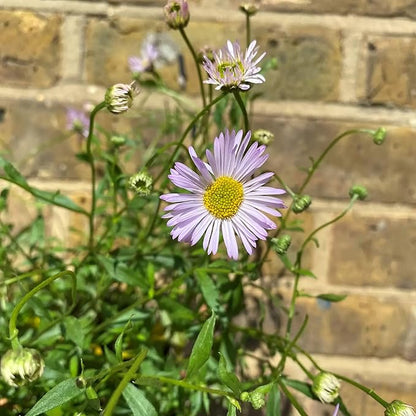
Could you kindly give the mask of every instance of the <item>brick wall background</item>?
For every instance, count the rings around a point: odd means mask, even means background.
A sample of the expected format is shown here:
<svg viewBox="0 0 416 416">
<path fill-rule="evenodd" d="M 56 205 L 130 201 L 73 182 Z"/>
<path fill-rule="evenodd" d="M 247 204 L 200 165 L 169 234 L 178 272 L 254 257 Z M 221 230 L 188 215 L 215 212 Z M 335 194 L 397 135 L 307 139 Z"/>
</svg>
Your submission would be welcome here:
<svg viewBox="0 0 416 416">
<path fill-rule="evenodd" d="M 382 147 L 356 136 L 345 140 L 332 152 L 311 184 L 310 193 L 314 199 L 307 222 L 319 224 L 333 217 L 343 209 L 349 187 L 357 182 L 369 189 L 369 200 L 357 205 L 346 219 L 319 234 L 321 249 L 308 252 L 308 259 L 319 280 L 303 282 L 302 288 L 313 293 L 346 293 L 347 300 L 326 310 L 310 299 L 300 301 L 301 310 L 311 316 L 303 343 L 328 370 L 344 373 L 376 389 L 386 400 L 400 399 L 416 406 L 416 265 L 414 261 L 416 246 L 416 182 L 414 165 L 416 152 L 416 0 L 325 0 L 297 1 L 262 0 L 260 13 L 252 20 L 253 35 L 270 55 L 278 58 L 279 68 L 268 76 L 264 97 L 256 105 L 255 127 L 269 128 L 275 134 L 270 165 L 294 187 L 301 179 L 299 167 L 308 165 L 308 155 L 317 156 L 329 139 L 348 128 L 385 126 L 388 130 L 388 139 Z M 66 106 L 80 107 L 86 102 L 99 103 L 108 85 L 131 80 L 126 58 L 139 52 L 140 43 L 146 33 L 166 30 L 161 11 L 164 0 L 114 0 L 110 1 L 66 0 L 0 0 L 0 145 L 33 183 L 48 189 L 61 189 L 79 201 L 87 188 L 85 167 L 74 162 L 73 155 L 81 144 L 64 134 Z M 239 0 L 190 0 L 191 20 L 187 32 L 198 48 L 209 41 L 215 48 L 229 40 L 239 39 L 244 27 L 244 18 L 237 10 Z M 354 415 L 382 415 L 382 408 L 357 390 L 344 385 L 343 390 Z M 54 232 L 65 235 L 68 225 L 80 220 L 56 208 L 49 210 Z M 109 117 L 103 122 L 116 130 L 127 130 L 140 124 L 140 119 Z M 14 204 L 17 221 L 25 221 L 31 212 L 21 204 L 29 198 L 16 190 Z M 194 95 L 197 90 L 190 58 L 176 33 L 170 32 L 183 50 L 190 79 L 187 92 Z M 280 266 L 270 262 L 265 269 L 271 279 L 277 278 Z M 310 415 L 323 415 L 322 406 L 311 404 Z M 165 75 L 176 80 L 175 68 L 167 68 Z M 290 277 L 278 280 L 283 288 L 290 284 Z M 147 105 L 156 108 L 163 103 L 157 99 Z M 269 318 L 270 328 L 276 324 Z"/>
</svg>

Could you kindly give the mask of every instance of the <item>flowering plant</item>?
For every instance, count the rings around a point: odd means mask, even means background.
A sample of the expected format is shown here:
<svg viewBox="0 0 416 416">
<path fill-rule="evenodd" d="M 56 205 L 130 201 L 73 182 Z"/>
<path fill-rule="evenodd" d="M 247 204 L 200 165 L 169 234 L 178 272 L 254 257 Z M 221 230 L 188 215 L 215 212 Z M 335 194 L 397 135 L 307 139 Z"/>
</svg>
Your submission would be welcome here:
<svg viewBox="0 0 416 416">
<path fill-rule="evenodd" d="M 108 87 L 102 102 L 96 105 L 89 115 L 71 109 L 68 114 L 68 127 L 83 137 L 84 152 L 76 156 L 90 169 L 90 192 L 86 207 L 59 193 L 32 187 L 11 163 L 0 157 L 1 179 L 27 191 L 45 204 L 60 207 L 85 220 L 77 231 L 82 240 L 76 244 L 47 239 L 45 232 L 45 215 L 41 210 L 35 221 L 22 232 L 13 232 L 12 224 L 1 221 L 0 238 L 7 250 L 2 250 L 3 276 L 0 287 L 8 301 L 1 303 L 1 373 L 0 392 L 11 415 L 86 415 L 195 416 L 204 414 L 233 416 L 263 409 L 265 416 L 285 415 L 288 404 L 301 416 L 307 416 L 307 403 L 331 404 L 333 416 L 351 415 L 341 385 L 348 384 L 369 395 L 383 407 L 386 415 L 415 416 L 413 407 L 398 400 L 388 403 L 373 390 L 347 377 L 324 370 L 300 343 L 308 321 L 307 315 L 294 331 L 298 297 L 311 296 L 298 290 L 301 279 L 315 276 L 304 264 L 303 257 L 308 243 L 315 242 L 319 231 L 344 217 L 356 201 L 365 199 L 367 192 L 362 186 L 351 186 L 348 205 L 339 215 L 306 234 L 293 215 L 305 213 L 313 200 L 304 191 L 330 150 L 345 137 L 361 132 L 377 144 L 384 142 L 385 130 L 350 130 L 332 139 L 308 168 L 303 182 L 295 191 L 282 179 L 283 165 L 278 172 L 263 171 L 274 134 L 263 129 L 253 130 L 250 114 L 254 88 L 267 81 L 265 53 L 251 36 L 250 21 L 259 8 L 248 2 L 240 6 L 247 23 L 246 50 L 236 41 L 228 40 L 222 48 L 199 57 L 185 31 L 191 17 L 187 0 L 169 1 L 164 9 L 167 26 L 180 32 L 194 62 L 203 106 L 197 112 L 179 92 L 167 87 L 157 69 L 162 56 L 156 42 L 143 45 L 140 57 L 129 57 L 133 81 Z M 156 90 L 174 99 L 178 108 L 155 121 L 160 130 L 154 143 L 112 134 L 96 126 L 99 113 L 106 111 L 113 117 L 122 117 L 121 113 L 141 111 L 138 94 Z M 275 257 L 291 276 L 291 295 L 287 306 L 273 287 L 263 286 L 264 265 Z M 273 333 L 265 330 L 263 312 L 270 303 L 285 323 Z M 143 157 L 136 172 L 128 171 L 127 152 L 140 148 Z M 248 316 L 247 303 L 254 298 L 259 306 L 254 324 L 241 324 Z M 0 212 L 3 218 L 9 213 L 8 189 L 0 193 Z M 182 58 L 174 51 L 180 66 L 180 89 L 187 84 Z M 343 301 L 343 295 L 325 294 L 316 297 L 327 302 Z M 290 372 L 289 361 L 303 374 L 296 379 Z M 295 232 L 302 235 L 301 243 L 291 244 Z M 250 346 L 254 342 L 260 347 L 254 353 Z M 248 361 L 256 361 L 256 368 L 249 368 Z M 259 288 L 263 296 L 254 295 Z"/>
</svg>

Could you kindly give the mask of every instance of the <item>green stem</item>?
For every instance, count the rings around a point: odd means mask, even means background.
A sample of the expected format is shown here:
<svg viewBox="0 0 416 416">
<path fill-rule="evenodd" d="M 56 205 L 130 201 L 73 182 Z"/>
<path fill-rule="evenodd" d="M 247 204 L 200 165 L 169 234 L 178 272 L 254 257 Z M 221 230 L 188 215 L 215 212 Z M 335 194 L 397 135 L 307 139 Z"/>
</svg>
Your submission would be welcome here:
<svg viewBox="0 0 416 416">
<path fill-rule="evenodd" d="M 298 194 L 302 193 L 314 174 L 321 163 L 325 157 L 336 144 L 343 138 L 349 135 L 356 134 L 368 134 L 373 135 L 374 131 L 367 129 L 353 129 L 345 132 L 334 138 L 326 148 L 317 160 L 313 162 L 312 166 L 308 170 L 307 176 L 299 189 Z M 292 212 L 293 200 L 292 200 L 284 215 L 282 216 L 281 220 L 281 224 L 284 225 L 286 224 L 288 219 Z M 259 269 L 263 265 L 271 249 L 269 244 L 258 264 Z M 280 228 L 276 232 L 275 237 L 280 232 Z M 293 194 L 289 193 L 292 197 L 293 198 Z"/>
<path fill-rule="evenodd" d="M 103 101 L 95 107 L 92 111 L 90 115 L 90 120 L 89 131 L 87 139 L 86 151 L 87 155 L 87 159 L 90 166 L 91 174 L 91 186 L 92 190 L 91 201 L 91 209 L 89 215 L 89 249 L 90 253 L 93 252 L 94 242 L 94 219 L 96 207 L 96 194 L 95 190 L 96 178 L 96 174 L 94 162 L 94 157 L 92 153 L 92 142 L 94 127 L 94 123 L 96 114 L 101 110 L 106 107 L 106 103 Z"/>
<path fill-rule="evenodd" d="M 33 275 L 40 274 L 44 273 L 44 270 L 38 269 L 36 269 L 29 272 L 23 273 L 19 275 L 1 282 L 0 281 L 0 286 L 6 286 L 33 276 Z"/>
<path fill-rule="evenodd" d="M 278 379 L 278 383 L 281 389 L 286 396 L 299 413 L 302 416 L 308 416 L 306 412 L 305 412 L 300 404 L 297 400 L 292 394 L 287 387 L 282 379 Z"/>
<path fill-rule="evenodd" d="M 320 230 L 334 223 L 340 219 L 348 213 L 348 212 L 352 207 L 354 203 L 358 198 L 358 195 L 354 194 L 351 198 L 348 205 L 347 206 L 340 214 L 331 220 L 323 224 L 310 233 L 309 235 L 304 241 L 299 251 L 302 252 L 306 246 Z"/>
<path fill-rule="evenodd" d="M 233 89 L 233 93 L 236 100 L 242 112 L 244 120 L 244 128 L 246 134 L 249 130 L 250 129 L 248 116 L 245 105 L 242 99 L 238 89 Z"/>
<path fill-rule="evenodd" d="M 367 394 L 375 400 L 385 408 L 390 404 L 384 400 L 378 395 L 375 393 L 373 389 L 368 388 L 365 386 L 349 378 L 339 374 L 333 373 L 332 373 L 334 376 L 348 383 L 361 390 Z"/>
<path fill-rule="evenodd" d="M 48 278 L 40 283 L 23 297 L 13 309 L 9 323 L 9 336 L 12 344 L 12 348 L 16 349 L 20 347 L 20 344 L 18 340 L 18 330 L 16 327 L 17 318 L 20 311 L 27 302 L 38 292 L 43 288 L 51 283 L 55 280 L 62 277 L 71 277 L 72 281 L 72 304 L 75 305 L 76 285 L 76 278 L 75 274 L 71 271 L 67 270 L 59 273 Z"/>
<path fill-rule="evenodd" d="M 203 83 L 200 65 L 195 51 L 189 39 L 186 34 L 184 28 L 180 27 L 179 26 L 179 30 L 187 46 L 190 51 L 196 66 L 198 77 L 201 95 L 202 99 L 203 107 L 206 107 L 206 97 Z"/>
<path fill-rule="evenodd" d="M 108 416 L 112 415 L 114 409 L 124 389 L 133 377 L 138 370 L 141 364 L 145 358 L 147 354 L 147 350 L 144 349 L 138 354 L 129 370 L 127 371 L 119 384 L 116 389 L 111 396 L 109 400 L 107 405 L 102 414 L 104 416 Z"/>
<path fill-rule="evenodd" d="M 157 382 L 161 383 L 174 385 L 182 387 L 186 389 L 194 390 L 215 395 L 234 398 L 234 396 L 229 392 L 211 388 L 205 386 L 192 384 L 188 382 L 181 380 L 174 379 L 162 376 L 151 376 L 147 375 L 142 377 L 142 382 L 140 378 L 136 379 L 136 383 L 144 385 L 146 384 L 146 380 L 152 381 L 154 380 Z"/>
<path fill-rule="evenodd" d="M 217 103 L 227 95 L 227 93 L 223 93 L 217 97 L 212 101 L 198 113 L 190 123 L 182 135 L 180 139 L 177 143 L 174 151 L 169 160 L 159 174 L 155 180 L 155 183 L 165 174 L 166 170 L 170 168 L 173 162 L 176 158 L 178 156 L 179 150 L 182 146 L 185 139 L 187 135 L 191 130 L 195 124 L 211 107 Z"/>
</svg>

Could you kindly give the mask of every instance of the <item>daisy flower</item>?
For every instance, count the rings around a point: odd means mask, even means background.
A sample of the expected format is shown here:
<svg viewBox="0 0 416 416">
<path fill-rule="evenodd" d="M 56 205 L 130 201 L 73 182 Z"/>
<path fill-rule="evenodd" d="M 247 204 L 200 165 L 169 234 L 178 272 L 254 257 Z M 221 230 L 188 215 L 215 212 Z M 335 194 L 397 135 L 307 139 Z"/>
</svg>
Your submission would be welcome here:
<svg viewBox="0 0 416 416">
<path fill-rule="evenodd" d="M 154 66 L 154 64 L 159 54 L 157 49 L 154 44 L 148 41 L 143 43 L 140 57 L 135 56 L 131 56 L 128 60 L 130 70 L 134 73 L 151 72 Z"/>
<path fill-rule="evenodd" d="M 213 59 L 211 60 L 205 55 L 203 59 L 203 66 L 209 77 L 204 83 L 216 85 L 217 90 L 221 89 L 224 90 L 238 88 L 241 90 L 248 90 L 252 84 L 259 84 L 265 82 L 264 76 L 260 74 L 261 68 L 256 65 L 264 58 L 265 54 L 264 52 L 255 60 L 259 47 L 256 47 L 256 40 L 251 42 L 243 56 L 239 43 L 235 42 L 227 41 L 227 46 L 213 53 Z"/>
<path fill-rule="evenodd" d="M 68 108 L 66 115 L 67 122 L 66 127 L 68 131 L 72 131 L 76 132 L 80 134 L 84 137 L 87 137 L 89 132 L 89 127 L 90 123 L 88 115 L 83 111 L 72 108 Z"/>
<path fill-rule="evenodd" d="M 255 142 L 248 148 L 252 132 L 248 132 L 243 138 L 243 131 L 226 131 L 215 138 L 213 151 L 206 150 L 207 164 L 198 158 L 193 147 L 189 147 L 189 154 L 198 171 L 198 174 L 182 163 L 176 162 L 169 177 L 173 184 L 188 191 L 188 193 L 173 193 L 162 195 L 161 199 L 169 203 L 165 209 L 166 213 L 163 217 L 168 219 L 167 225 L 173 227 L 171 234 L 174 239 L 194 245 L 203 237 L 203 248 L 210 254 L 215 254 L 218 249 L 220 234 L 222 234 L 228 256 L 233 259 L 238 259 L 237 237 L 241 241 L 246 251 L 251 255 L 258 239 L 266 239 L 268 230 L 275 229 L 277 225 L 265 215 L 282 216 L 276 208 L 285 208 L 283 201 L 274 196 L 284 194 L 284 190 L 271 187 L 265 185 L 273 175 L 272 171 L 253 177 L 254 172 L 266 162 L 268 155 L 264 153 L 266 147 Z"/>
</svg>

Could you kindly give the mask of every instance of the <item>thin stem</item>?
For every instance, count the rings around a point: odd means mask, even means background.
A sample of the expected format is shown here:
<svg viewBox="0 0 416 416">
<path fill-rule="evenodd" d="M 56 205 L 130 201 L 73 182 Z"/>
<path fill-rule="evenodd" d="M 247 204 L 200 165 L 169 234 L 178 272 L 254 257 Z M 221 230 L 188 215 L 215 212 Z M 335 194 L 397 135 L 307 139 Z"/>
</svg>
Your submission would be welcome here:
<svg viewBox="0 0 416 416">
<path fill-rule="evenodd" d="M 372 131 L 367 129 L 353 129 L 345 132 L 341 134 L 331 141 L 330 143 L 317 160 L 313 162 L 312 166 L 309 168 L 307 177 L 306 178 L 299 190 L 298 193 L 301 194 L 309 182 L 315 172 L 324 158 L 337 143 L 343 138 L 350 135 L 364 133 L 368 134 L 372 134 Z"/>
<path fill-rule="evenodd" d="M 378 395 L 375 393 L 373 389 L 368 388 L 365 386 L 349 378 L 339 374 L 333 373 L 332 373 L 334 376 L 348 383 L 361 390 L 367 394 L 375 400 L 385 408 L 390 404 L 384 400 Z"/>
<path fill-rule="evenodd" d="M 94 157 L 92 153 L 92 140 L 94 128 L 94 123 L 96 114 L 102 109 L 106 107 L 106 103 L 101 101 L 92 111 L 90 115 L 90 120 L 89 131 L 87 139 L 86 151 L 87 155 L 87 159 L 90 166 L 91 174 L 91 186 L 92 190 L 91 201 L 91 207 L 89 215 L 89 244 L 88 242 L 90 252 L 94 251 L 93 250 L 94 242 L 94 219 L 96 207 L 96 194 L 95 190 L 96 178 L 96 174 L 94 162 Z"/>
<path fill-rule="evenodd" d="M 249 125 L 249 121 L 248 116 L 245 105 L 242 99 L 238 89 L 233 89 L 233 93 L 236 100 L 242 112 L 244 120 L 244 129 L 246 134 L 248 132 L 250 128 Z"/>
<path fill-rule="evenodd" d="M 186 44 L 192 55 L 197 71 L 200 89 L 202 99 L 203 107 L 206 107 L 206 97 L 203 83 L 200 65 L 195 51 L 189 39 L 186 34 L 184 28 L 180 27 L 179 26 L 179 30 Z"/>
<path fill-rule="evenodd" d="M 345 132 L 334 138 L 326 148 L 317 160 L 313 162 L 312 166 L 308 170 L 308 174 L 304 181 L 299 189 L 298 194 L 302 193 L 306 187 L 319 166 L 325 157 L 336 144 L 343 138 L 349 135 L 355 134 L 359 134 L 363 133 L 372 135 L 374 132 L 368 129 L 353 129 Z M 281 224 L 284 225 L 286 224 L 288 219 L 292 212 L 293 198 L 284 215 L 282 216 L 281 220 Z M 258 264 L 259 269 L 263 265 L 271 249 L 269 244 Z M 275 237 L 280 231 L 280 227 L 276 232 Z"/>
<path fill-rule="evenodd" d="M 17 318 L 20 311 L 27 302 L 38 292 L 43 288 L 51 283 L 55 280 L 62 277 L 71 277 L 72 281 L 72 304 L 75 305 L 76 285 L 77 283 L 75 274 L 71 271 L 67 270 L 54 275 L 48 278 L 39 284 L 25 295 L 18 303 L 14 308 L 11 315 L 9 323 L 9 336 L 12 344 L 12 348 L 15 349 L 20 347 L 20 344 L 18 340 L 18 330 L 16 327 Z"/>
<path fill-rule="evenodd" d="M 170 168 L 173 162 L 176 158 L 179 152 L 179 150 L 182 146 L 185 139 L 187 135 L 191 130 L 195 124 L 211 107 L 217 103 L 226 96 L 226 92 L 217 97 L 212 101 L 196 115 L 185 130 L 180 139 L 177 143 L 174 151 L 169 160 L 159 174 L 155 180 L 155 183 L 165 174 L 166 170 Z"/>
<path fill-rule="evenodd" d="M 0 286 L 6 286 L 33 276 L 33 275 L 45 273 L 45 271 L 40 269 L 36 269 L 34 270 L 29 272 L 23 273 L 19 275 L 12 278 L 6 279 L 5 281 L 1 282 L 0 281 Z"/>
<path fill-rule="evenodd" d="M 351 198 L 348 205 L 347 206 L 340 214 L 331 220 L 323 224 L 310 233 L 309 235 L 304 241 L 299 251 L 302 252 L 306 246 L 320 230 L 334 223 L 340 219 L 348 213 L 348 212 L 352 207 L 354 203 L 358 198 L 358 195 L 354 194 Z"/>
<path fill-rule="evenodd" d="M 116 389 L 111 396 L 109 400 L 107 405 L 102 414 L 104 416 L 108 416 L 112 415 L 114 409 L 124 389 L 133 377 L 138 370 L 141 364 L 145 358 L 147 354 L 147 350 L 144 349 L 138 354 L 129 370 L 127 371 L 119 384 Z"/>
<path fill-rule="evenodd" d="M 302 416 L 308 416 L 300 404 L 297 400 L 288 389 L 283 380 L 279 378 L 278 383 L 281 389 L 286 396 L 299 413 Z"/>
<path fill-rule="evenodd" d="M 174 379 L 162 376 L 152 376 L 146 375 L 141 378 L 135 379 L 136 383 L 145 385 L 147 380 L 151 381 L 155 381 L 161 383 L 174 385 L 182 387 L 186 389 L 194 390 L 215 395 L 234 398 L 234 396 L 229 392 L 224 391 L 207 387 L 202 385 L 197 385 L 181 380 Z"/>
</svg>

